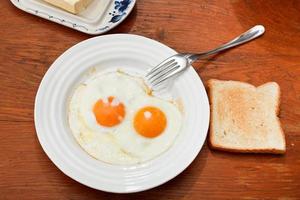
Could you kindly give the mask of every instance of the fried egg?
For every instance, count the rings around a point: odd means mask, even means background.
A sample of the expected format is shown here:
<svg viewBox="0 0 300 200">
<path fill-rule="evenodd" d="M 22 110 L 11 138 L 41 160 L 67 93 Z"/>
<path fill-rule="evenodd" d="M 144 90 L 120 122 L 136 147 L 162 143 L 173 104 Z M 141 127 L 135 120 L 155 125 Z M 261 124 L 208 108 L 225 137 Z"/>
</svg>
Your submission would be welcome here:
<svg viewBox="0 0 300 200">
<path fill-rule="evenodd" d="M 181 129 L 182 116 L 176 104 L 151 95 L 149 94 L 149 90 L 141 78 L 136 77 L 119 72 L 111 72 L 104 74 L 99 74 L 95 75 L 79 85 L 75 90 L 70 100 L 68 114 L 69 123 L 72 133 L 79 144 L 89 155 L 101 161 L 112 164 L 134 164 L 143 162 L 154 158 L 166 151 L 174 142 Z"/>
<path fill-rule="evenodd" d="M 132 110 L 128 111 L 129 119 L 120 127 L 119 131 L 113 134 L 122 149 L 128 154 L 139 159 L 140 162 L 149 160 L 159 155 L 167 150 L 174 142 L 178 134 L 181 127 L 182 116 L 178 108 L 172 103 L 155 97 L 147 96 L 140 96 L 132 103 Z"/>
</svg>

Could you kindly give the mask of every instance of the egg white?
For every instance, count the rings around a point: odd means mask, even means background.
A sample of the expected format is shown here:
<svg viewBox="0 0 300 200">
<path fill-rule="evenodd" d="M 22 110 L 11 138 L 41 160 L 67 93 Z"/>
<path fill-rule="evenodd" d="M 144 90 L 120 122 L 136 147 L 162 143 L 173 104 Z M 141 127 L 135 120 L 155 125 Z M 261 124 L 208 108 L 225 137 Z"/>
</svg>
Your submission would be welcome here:
<svg viewBox="0 0 300 200">
<path fill-rule="evenodd" d="M 167 101 L 154 97 L 148 95 L 148 89 L 143 83 L 142 79 L 138 78 L 118 72 L 112 72 L 104 74 L 97 74 L 78 86 L 75 90 L 70 100 L 68 113 L 69 123 L 72 133 L 79 144 L 88 154 L 101 161 L 112 164 L 134 164 L 146 161 L 154 158 L 168 149 L 173 143 L 180 131 L 182 119 L 181 113 L 176 105 Z M 163 133 L 157 137 L 153 138 L 146 138 L 138 134 L 133 127 L 133 121 L 135 113 L 144 106 L 153 106 L 158 108 L 166 114 L 167 122 L 167 126 Z M 124 119 L 120 124 L 110 128 L 101 126 L 97 122 L 93 112 L 93 107 L 98 100 L 106 98 L 110 96 L 115 97 L 124 104 L 126 112 Z"/>
<path fill-rule="evenodd" d="M 136 158 L 141 162 L 149 160 L 159 155 L 167 150 L 174 142 L 176 138 L 180 131 L 182 119 L 182 116 L 177 106 L 170 102 L 160 99 L 156 97 L 146 95 L 144 96 L 140 96 L 132 103 L 130 112 L 128 114 L 129 120 L 126 120 L 118 130 L 118 131 L 113 133 L 114 138 L 115 138 L 122 149 L 128 154 Z M 167 120 L 167 124 L 165 130 L 159 136 L 152 138 L 148 138 L 143 136 L 136 132 L 134 125 L 134 116 L 141 108 L 151 106 L 152 106 L 160 109 L 165 115 Z"/>
<path fill-rule="evenodd" d="M 115 73 L 109 73 L 97 75 L 86 81 L 85 83 L 80 86 L 83 88 L 78 91 L 76 98 L 80 98 L 79 107 L 79 114 L 83 123 L 90 129 L 93 131 L 102 133 L 103 132 L 109 132 L 118 128 L 118 126 L 107 128 L 98 124 L 94 115 L 93 111 L 93 107 L 98 100 L 101 99 L 105 101 L 110 96 L 114 97 L 124 104 L 125 108 L 129 108 L 133 100 L 138 96 L 145 94 L 145 89 L 143 84 L 140 84 L 140 80 L 131 76 L 118 72 Z M 127 117 L 125 113 L 125 121 Z"/>
</svg>

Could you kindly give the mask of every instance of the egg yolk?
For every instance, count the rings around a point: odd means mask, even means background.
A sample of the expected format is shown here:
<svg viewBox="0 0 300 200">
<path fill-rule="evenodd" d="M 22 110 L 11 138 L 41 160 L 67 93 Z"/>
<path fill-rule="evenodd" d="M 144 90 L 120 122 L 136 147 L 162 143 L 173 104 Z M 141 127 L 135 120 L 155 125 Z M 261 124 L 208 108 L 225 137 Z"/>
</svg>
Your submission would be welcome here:
<svg viewBox="0 0 300 200">
<path fill-rule="evenodd" d="M 137 112 L 134 118 L 134 127 L 137 132 L 141 135 L 148 138 L 153 138 L 158 136 L 165 130 L 167 123 L 166 117 L 164 113 L 159 109 L 155 107 L 148 106 L 141 109 Z"/>
<path fill-rule="evenodd" d="M 99 99 L 95 104 L 93 108 L 93 112 L 96 118 L 96 121 L 101 125 L 107 127 L 112 127 L 119 124 L 124 118 L 125 114 L 125 106 L 114 97 L 111 96 L 106 99 Z"/>
</svg>

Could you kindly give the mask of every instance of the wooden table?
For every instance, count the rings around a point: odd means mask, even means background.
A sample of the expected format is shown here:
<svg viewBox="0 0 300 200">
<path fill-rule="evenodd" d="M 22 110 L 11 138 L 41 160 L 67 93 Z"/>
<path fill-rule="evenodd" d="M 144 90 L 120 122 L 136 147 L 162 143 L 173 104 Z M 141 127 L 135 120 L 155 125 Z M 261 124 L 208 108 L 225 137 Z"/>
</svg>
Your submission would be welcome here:
<svg viewBox="0 0 300 200">
<path fill-rule="evenodd" d="M 287 141 L 287 152 L 284 156 L 268 155 L 245 155 L 219 152 L 210 150 L 206 143 L 194 162 L 180 175 L 162 186 L 140 193 L 125 195 L 117 195 L 94 190 L 80 184 L 69 178 L 56 168 L 43 151 L 36 137 L 33 115 L 34 100 L 40 81 L 51 64 L 60 54 L 73 45 L 92 36 L 87 35 L 25 13 L 17 9 L 8 1 L 1 0 L 0 5 L 0 67 L 0 199 L 131 199 L 278 199 L 285 200 L 300 199 L 300 1 L 258 0 L 254 1 L 228 0 L 217 1 L 209 0 L 139 0 L 131 15 L 119 26 L 108 33 L 133 33 L 155 39 L 181 52 L 196 52 L 209 49 L 230 39 L 256 24 L 264 24 L 267 31 L 262 38 L 209 59 L 197 62 L 194 66 L 204 82 L 212 78 L 244 81 L 257 85 L 270 81 L 275 81 L 281 86 L 281 108 L 280 117 Z"/>
</svg>

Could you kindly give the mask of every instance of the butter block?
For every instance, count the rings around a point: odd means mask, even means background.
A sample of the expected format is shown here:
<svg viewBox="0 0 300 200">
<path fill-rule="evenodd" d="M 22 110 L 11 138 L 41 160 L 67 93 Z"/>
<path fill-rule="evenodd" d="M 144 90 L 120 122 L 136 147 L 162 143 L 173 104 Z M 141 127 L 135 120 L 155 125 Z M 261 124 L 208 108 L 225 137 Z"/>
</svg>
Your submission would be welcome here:
<svg viewBox="0 0 300 200">
<path fill-rule="evenodd" d="M 50 4 L 65 10 L 71 13 L 76 14 L 80 13 L 82 11 L 87 8 L 87 7 L 91 2 L 93 0 L 43 0 L 46 2 Z"/>
</svg>

